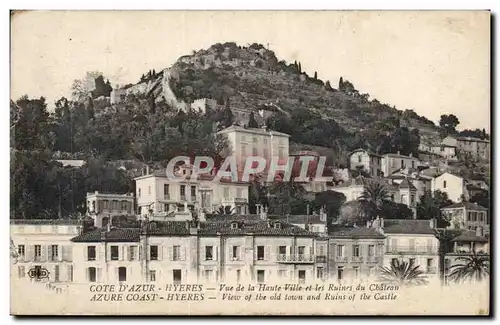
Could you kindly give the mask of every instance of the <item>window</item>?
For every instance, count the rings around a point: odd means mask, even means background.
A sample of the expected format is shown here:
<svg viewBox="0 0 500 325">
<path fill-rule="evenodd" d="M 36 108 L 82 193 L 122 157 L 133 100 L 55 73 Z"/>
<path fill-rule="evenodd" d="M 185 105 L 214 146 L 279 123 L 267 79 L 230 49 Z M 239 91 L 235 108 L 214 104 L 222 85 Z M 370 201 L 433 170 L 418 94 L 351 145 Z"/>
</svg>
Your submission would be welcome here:
<svg viewBox="0 0 500 325">
<path fill-rule="evenodd" d="M 257 270 L 257 282 L 262 283 L 265 281 L 265 271 L 263 270 Z"/>
<path fill-rule="evenodd" d="M 88 261 L 92 261 L 96 260 L 96 246 L 88 246 L 87 249 L 87 257 Z"/>
<path fill-rule="evenodd" d="M 286 277 L 286 270 L 278 270 L 278 277 L 282 278 Z"/>
<path fill-rule="evenodd" d="M 164 199 L 169 199 L 169 186 L 168 184 L 164 184 Z"/>
<path fill-rule="evenodd" d="M 240 188 L 238 188 L 237 191 L 237 198 L 243 198 L 243 190 Z"/>
<path fill-rule="evenodd" d="M 268 157 L 269 155 L 269 153 L 268 148 L 264 148 L 263 151 L 263 155 L 264 157 Z"/>
<path fill-rule="evenodd" d="M 223 189 L 223 193 L 224 199 L 228 200 L 230 195 L 230 191 L 228 187 L 224 187 Z"/>
<path fill-rule="evenodd" d="M 118 279 L 121 283 L 122 282 L 126 281 L 127 276 L 126 267 L 119 267 L 118 270 Z"/>
<path fill-rule="evenodd" d="M 138 197 L 141 197 L 141 188 L 138 188 Z"/>
<path fill-rule="evenodd" d="M 180 192 L 181 200 L 185 200 L 185 195 L 186 187 L 185 185 L 181 185 L 180 188 Z"/>
<path fill-rule="evenodd" d="M 372 276 L 375 274 L 375 267 L 369 267 L 369 275 Z"/>
<path fill-rule="evenodd" d="M 149 279 L 151 282 L 155 282 L 156 280 L 156 271 L 154 270 L 150 270 L 149 273 Z"/>
<path fill-rule="evenodd" d="M 238 229 L 238 222 L 232 222 L 231 225 L 231 229 Z"/>
<path fill-rule="evenodd" d="M 35 245 L 34 248 L 34 255 L 35 253 L 34 257 L 35 261 L 39 261 L 41 258 L 41 245 Z"/>
<path fill-rule="evenodd" d="M 322 256 L 326 255 L 324 253 L 324 245 L 323 247 L 322 245 L 318 247 L 318 256 Z"/>
<path fill-rule="evenodd" d="M 403 159 L 401 159 L 401 168 L 405 168 L 405 163 Z"/>
<path fill-rule="evenodd" d="M 354 266 L 353 269 L 353 274 L 355 278 L 358 278 L 359 276 L 359 268 L 358 266 Z"/>
<path fill-rule="evenodd" d="M 445 181 L 443 181 L 443 188 L 446 188 L 447 186 L 447 182 Z"/>
<path fill-rule="evenodd" d="M 55 265 L 54 268 L 54 280 L 55 282 L 59 282 L 60 280 L 60 270 L 59 265 Z"/>
<path fill-rule="evenodd" d="M 368 245 L 368 256 L 375 256 L 375 245 Z"/>
<path fill-rule="evenodd" d="M 265 252 L 264 246 L 257 246 L 257 260 L 264 260 L 264 253 L 265 255 L 264 250 Z"/>
<path fill-rule="evenodd" d="M 282 255 L 286 255 L 286 246 L 279 246 L 278 249 L 278 254 Z"/>
<path fill-rule="evenodd" d="M 253 143 L 258 143 L 258 138 L 257 137 L 253 137 Z"/>
<path fill-rule="evenodd" d="M 191 186 L 191 200 L 194 201 L 196 200 L 196 186 Z"/>
<path fill-rule="evenodd" d="M 158 260 L 158 251 L 159 253 L 158 246 L 156 245 L 152 245 L 150 248 L 150 260 Z"/>
<path fill-rule="evenodd" d="M 358 245 L 353 245 L 353 257 L 359 257 L 360 255 L 360 246 Z"/>
<path fill-rule="evenodd" d="M 137 252 L 137 246 L 129 246 L 129 259 L 130 261 L 135 260 L 137 255 L 136 250 Z"/>
<path fill-rule="evenodd" d="M 24 259 L 25 255 L 25 245 L 19 245 L 18 247 L 18 251 L 17 249 L 19 257 L 23 257 Z"/>
<path fill-rule="evenodd" d="M 236 271 L 236 281 L 239 283 L 241 279 L 241 271 L 242 270 L 238 269 Z"/>
<path fill-rule="evenodd" d="M 344 267 L 342 266 L 338 266 L 337 269 L 337 278 L 338 280 L 342 280 L 343 279 L 344 271 Z"/>
<path fill-rule="evenodd" d="M 206 281 L 210 281 L 212 280 L 212 276 L 213 272 L 212 270 L 206 270 L 204 271 L 205 279 Z"/>
<path fill-rule="evenodd" d="M 73 265 L 68 265 L 67 274 L 68 272 L 68 281 L 72 282 L 73 280 Z"/>
<path fill-rule="evenodd" d="M 25 276 L 25 267 L 23 266 L 19 266 L 18 269 L 18 277 L 20 278 L 24 278 Z"/>
<path fill-rule="evenodd" d="M 358 155 L 358 163 L 361 163 L 362 162 L 362 158 L 361 155 Z"/>
<path fill-rule="evenodd" d="M 298 249 L 298 254 L 300 255 L 304 255 L 305 251 L 305 246 L 299 246 Z"/>
<path fill-rule="evenodd" d="M 337 248 L 337 255 L 338 257 L 342 257 L 344 256 L 344 252 L 345 246 L 343 245 L 338 245 Z"/>
<path fill-rule="evenodd" d="M 258 154 L 258 148 L 254 146 L 252 149 L 252 154 L 253 156 L 257 156 Z"/>
<path fill-rule="evenodd" d="M 412 161 L 412 167 L 414 170 L 415 166 L 415 161 Z"/>
<path fill-rule="evenodd" d="M 433 266 L 433 264 L 434 260 L 432 258 L 428 258 L 427 261 L 427 267 L 429 268 Z"/>
<path fill-rule="evenodd" d="M 319 279 L 323 279 L 324 270 L 323 267 L 317 267 L 317 278 Z"/>
<path fill-rule="evenodd" d="M 118 260 L 119 258 L 119 247 L 117 246 L 112 246 L 110 247 L 111 253 L 111 260 Z"/>
<path fill-rule="evenodd" d="M 392 258 L 391 261 L 392 264 L 396 263 L 398 259 L 396 258 Z"/>
<path fill-rule="evenodd" d="M 306 271 L 304 270 L 300 270 L 299 269 L 298 274 L 299 283 L 305 283 L 306 277 Z"/>
<path fill-rule="evenodd" d="M 174 261 L 179 261 L 181 257 L 180 254 L 180 246 L 176 246 L 178 245 L 174 246 L 173 245 L 173 250 L 172 254 L 173 253 L 172 257 Z"/>
<path fill-rule="evenodd" d="M 151 186 L 148 186 L 148 195 L 151 195 Z"/>
<path fill-rule="evenodd" d="M 232 256 L 233 260 L 238 260 L 239 258 L 239 246 L 232 246 Z"/>
<path fill-rule="evenodd" d="M 57 261 L 58 259 L 58 245 L 51 245 L 50 248 L 50 260 L 53 261 Z"/>
<path fill-rule="evenodd" d="M 88 270 L 88 274 L 89 282 L 96 282 L 96 268 L 94 267 L 89 267 Z"/>
<path fill-rule="evenodd" d="M 213 246 L 206 246 L 205 249 L 205 260 L 213 260 Z"/>
</svg>

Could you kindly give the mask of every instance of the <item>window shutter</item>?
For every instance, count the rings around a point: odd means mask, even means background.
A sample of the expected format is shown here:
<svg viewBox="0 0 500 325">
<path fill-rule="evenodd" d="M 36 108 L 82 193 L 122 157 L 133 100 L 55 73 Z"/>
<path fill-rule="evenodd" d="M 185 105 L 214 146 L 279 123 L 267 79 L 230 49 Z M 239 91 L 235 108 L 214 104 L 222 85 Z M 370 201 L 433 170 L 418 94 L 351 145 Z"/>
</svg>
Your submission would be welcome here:
<svg viewBox="0 0 500 325">
<path fill-rule="evenodd" d="M 184 261 L 186 260 L 186 248 L 182 246 L 181 245 L 180 250 L 181 260 Z"/>
<path fill-rule="evenodd" d="M 120 246 L 119 247 L 119 260 L 121 261 L 125 260 L 125 247 L 126 246 L 122 245 Z"/>
<path fill-rule="evenodd" d="M 132 261 L 132 246 L 127 246 L 127 257 L 128 255 L 127 259 L 128 261 Z"/>
<path fill-rule="evenodd" d="M 73 251 L 73 246 L 69 245 L 65 245 L 64 247 L 66 247 L 67 257 L 68 255 L 67 261 L 72 261 Z"/>
<path fill-rule="evenodd" d="M 138 251 L 138 257 L 140 261 L 142 258 L 143 251 L 143 247 L 141 246 L 139 246 Z"/>
<path fill-rule="evenodd" d="M 118 282 L 119 280 L 119 267 L 115 267 L 115 278 L 116 280 L 114 281 Z"/>
<path fill-rule="evenodd" d="M 201 261 L 202 260 L 206 260 L 206 246 L 203 246 L 202 253 Z"/>
<path fill-rule="evenodd" d="M 219 248 L 218 246 L 214 246 L 214 253 L 213 255 L 214 261 L 218 261 L 219 253 Z"/>
<path fill-rule="evenodd" d="M 148 260 L 149 262 L 151 255 L 151 245 L 148 245 L 147 248 L 146 260 Z"/>
<path fill-rule="evenodd" d="M 47 260 L 47 245 L 41 245 L 41 261 L 44 262 Z"/>
<path fill-rule="evenodd" d="M 97 268 L 96 271 L 96 281 L 99 282 L 104 282 L 104 279 L 102 277 L 102 268 Z"/>
<path fill-rule="evenodd" d="M 313 247 L 309 246 L 308 249 L 308 256 L 312 256 L 313 254 Z"/>
<path fill-rule="evenodd" d="M 52 256 L 52 245 L 48 245 L 47 248 L 48 254 L 48 258 L 49 260 Z"/>
<path fill-rule="evenodd" d="M 226 261 L 232 261 L 233 259 L 233 252 L 234 248 L 233 248 L 234 246 L 232 245 L 230 245 L 228 246 L 229 250 L 228 248 L 226 256 Z"/>
<path fill-rule="evenodd" d="M 168 245 L 170 246 L 166 246 L 167 252 L 167 260 L 173 261 L 174 259 L 174 246 L 172 245 Z"/>
<path fill-rule="evenodd" d="M 85 274 L 86 282 L 89 282 L 90 280 L 90 268 L 86 268 L 85 271 L 86 271 Z"/>
<path fill-rule="evenodd" d="M 160 260 L 160 262 L 163 258 L 163 251 L 166 247 L 162 245 L 158 245 L 158 260 Z"/>
<path fill-rule="evenodd" d="M 241 260 L 243 261 L 245 258 L 245 253 L 243 247 L 244 246 L 239 246 L 238 248 L 240 261 Z"/>
<path fill-rule="evenodd" d="M 266 261 L 269 261 L 270 259 L 270 254 L 271 246 L 267 245 L 266 247 L 265 245 L 265 255 L 264 257 Z"/>
<path fill-rule="evenodd" d="M 33 261 L 34 259 L 34 245 L 28 245 L 28 250 L 26 258 L 27 261 Z"/>
</svg>

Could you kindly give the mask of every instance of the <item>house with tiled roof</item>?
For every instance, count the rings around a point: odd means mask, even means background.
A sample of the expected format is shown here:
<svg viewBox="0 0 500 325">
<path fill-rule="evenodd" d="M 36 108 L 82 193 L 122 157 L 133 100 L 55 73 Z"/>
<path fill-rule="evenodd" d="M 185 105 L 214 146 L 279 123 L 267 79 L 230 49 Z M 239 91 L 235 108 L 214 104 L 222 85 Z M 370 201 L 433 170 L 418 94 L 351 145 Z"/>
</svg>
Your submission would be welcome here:
<svg viewBox="0 0 500 325">
<path fill-rule="evenodd" d="M 438 190 L 447 194 L 449 199 L 455 202 L 461 202 L 463 197 L 469 200 L 469 194 L 466 187 L 466 182 L 464 178 L 458 175 L 452 174 L 454 173 L 444 172 L 438 176 L 434 177 L 431 183 L 431 189 L 433 193 Z"/>
<path fill-rule="evenodd" d="M 410 156 L 403 155 L 399 151 L 396 153 L 387 153 L 383 155 L 382 154 L 381 167 L 384 176 L 387 177 L 391 175 L 398 170 L 408 168 L 415 169 L 420 165 L 420 161 L 416 156 L 415 158 L 410 152 Z"/>
<path fill-rule="evenodd" d="M 382 172 L 381 165 L 382 157 L 379 155 L 368 150 L 363 149 L 359 148 L 349 153 L 349 164 L 350 170 L 355 170 L 364 172 L 372 177 L 382 177 Z"/>
<path fill-rule="evenodd" d="M 474 230 L 463 230 L 459 235 L 452 239 L 453 247 L 452 251 L 445 254 L 444 261 L 444 277 L 446 282 L 448 274 L 452 271 L 452 266 L 458 264 L 463 264 L 464 260 L 462 259 L 475 255 L 490 256 L 490 240 L 489 235 L 485 233 L 483 227 L 478 227 Z"/>
<path fill-rule="evenodd" d="M 332 228 L 328 233 L 329 243 L 328 267 L 330 279 L 341 281 L 349 278 L 354 279 L 374 277 L 378 275 L 384 259 L 384 250 L 383 248 L 385 237 L 376 229 L 364 225 L 351 227 L 337 226 Z"/>
<path fill-rule="evenodd" d="M 245 219 L 230 215 L 223 219 L 202 221 L 193 220 L 181 221 L 154 221 L 144 220 L 140 228 L 99 228 L 72 238 L 74 258 L 82 267 L 74 270 L 75 282 L 102 282 L 109 283 L 125 281 L 138 282 L 189 283 L 193 281 L 209 282 L 255 280 L 261 283 L 276 278 L 286 281 L 304 281 L 315 277 L 315 234 L 304 229 L 279 220 Z"/>
<path fill-rule="evenodd" d="M 441 209 L 443 214 L 449 222 L 450 224 L 449 228 L 454 229 L 462 229 L 471 230 L 475 231 L 477 227 L 481 227 L 487 233 L 489 233 L 490 224 L 489 223 L 488 209 L 479 205 L 475 203 L 465 201 L 452 204 Z"/>
<path fill-rule="evenodd" d="M 439 241 L 435 234 L 436 224 L 436 219 L 426 220 L 386 219 L 378 218 L 372 222 L 371 227 L 378 230 L 385 235 L 385 243 L 384 266 L 388 266 L 394 258 L 404 261 L 408 261 L 413 260 L 428 277 L 434 279 L 438 277 L 439 263 Z"/>
</svg>

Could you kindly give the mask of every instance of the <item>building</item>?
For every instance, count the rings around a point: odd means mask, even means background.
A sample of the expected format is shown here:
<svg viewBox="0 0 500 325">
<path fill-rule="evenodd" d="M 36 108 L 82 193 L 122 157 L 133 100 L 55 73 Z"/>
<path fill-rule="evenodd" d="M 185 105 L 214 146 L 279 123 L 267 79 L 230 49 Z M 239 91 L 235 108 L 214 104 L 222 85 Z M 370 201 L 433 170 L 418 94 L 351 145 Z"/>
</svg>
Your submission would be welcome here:
<svg viewBox="0 0 500 325">
<path fill-rule="evenodd" d="M 484 140 L 476 138 L 468 137 L 457 137 L 456 140 L 457 145 L 457 149 L 463 152 L 470 154 L 473 158 L 478 159 L 488 160 L 490 157 L 490 144 L 489 140 Z"/>
<path fill-rule="evenodd" d="M 466 186 L 467 185 L 465 181 L 462 177 L 446 172 L 434 178 L 431 182 L 431 188 L 433 193 L 438 190 L 447 194 L 449 199 L 455 202 L 460 202 L 464 198 L 469 200 L 469 195 Z"/>
<path fill-rule="evenodd" d="M 96 191 L 91 193 L 87 193 L 86 199 L 87 205 L 87 214 L 94 216 L 100 216 L 97 218 L 93 218 L 97 221 L 96 225 L 100 227 L 106 226 L 107 222 L 109 222 L 110 217 L 125 215 L 135 215 L 134 202 L 135 199 L 132 193 L 125 194 L 103 193 Z"/>
<path fill-rule="evenodd" d="M 369 227 L 335 227 L 329 232 L 328 239 L 329 244 L 328 261 L 329 278 L 332 280 L 342 281 L 348 279 L 355 279 L 371 277 L 375 277 L 379 274 L 384 258 L 384 241 L 385 237 L 376 229 Z"/>
<path fill-rule="evenodd" d="M 415 157 L 411 154 L 411 152 L 409 156 L 401 155 L 399 150 L 397 154 L 391 153 L 384 154 L 382 157 L 381 164 L 382 171 L 384 176 L 387 177 L 391 175 L 395 172 L 401 169 L 410 168 L 414 170 L 420 165 L 419 159 Z"/>
<path fill-rule="evenodd" d="M 468 202 L 460 202 L 448 206 L 441 209 L 442 213 L 450 223 L 450 228 L 455 229 L 460 229 L 475 230 L 479 227 L 489 234 L 489 228 L 488 209 L 474 203 Z"/>
<path fill-rule="evenodd" d="M 185 212 L 185 206 L 192 210 L 196 205 L 208 212 L 215 212 L 221 207 L 228 206 L 231 213 L 238 213 L 243 214 L 247 213 L 248 203 L 248 195 L 249 187 L 248 183 L 230 181 L 223 178 L 215 183 L 212 175 L 198 175 L 197 179 L 192 178 L 192 169 L 185 167 L 181 167 L 178 172 L 186 177 L 183 181 L 174 180 L 170 180 L 167 176 L 165 171 L 156 172 L 135 178 L 136 186 L 136 192 L 138 211 L 140 215 L 147 215 L 151 209 L 154 214 L 166 216 L 178 212 Z"/>
<path fill-rule="evenodd" d="M 435 234 L 436 223 L 435 219 L 427 220 L 410 220 L 377 218 L 373 222 L 372 227 L 381 230 L 385 236 L 385 245 L 384 266 L 390 266 L 392 259 L 398 259 L 401 261 L 408 261 L 413 260 L 425 274 L 430 279 L 438 278 L 439 262 L 439 247 L 440 243 Z"/>
<path fill-rule="evenodd" d="M 471 257 L 475 255 L 485 256 L 489 259 L 490 254 L 489 243 L 489 238 L 483 231 L 482 227 L 477 227 L 476 230 L 466 230 L 452 240 L 453 246 L 452 251 L 445 254 L 444 261 L 444 277 L 445 283 L 450 283 L 449 274 L 455 270 L 453 266 L 468 263 L 464 258 Z"/>
<path fill-rule="evenodd" d="M 290 135 L 283 133 L 264 129 L 250 128 L 234 125 L 222 130 L 217 134 L 224 134 L 227 138 L 229 143 L 230 151 L 228 154 L 234 156 L 236 160 L 239 169 L 244 168 L 245 158 L 253 156 L 258 156 L 263 157 L 266 161 L 268 167 L 272 157 L 277 157 L 286 163 L 289 155 L 289 141 Z"/>
<path fill-rule="evenodd" d="M 204 114 L 208 112 L 209 111 L 215 111 L 217 108 L 217 104 L 216 100 L 212 99 L 204 98 L 200 98 L 202 99 L 197 99 L 193 101 L 190 106 L 192 111 L 202 114 Z"/>
<path fill-rule="evenodd" d="M 44 270 L 48 271 L 47 276 L 39 280 L 43 282 L 53 282 L 63 285 L 73 281 L 75 268 L 74 266 L 72 246 L 70 240 L 73 237 L 79 234 L 81 230 L 81 221 L 73 219 L 44 219 L 38 220 L 10 219 L 10 231 L 11 239 L 17 253 L 14 263 L 14 269 L 12 275 L 20 279 L 27 279 L 36 280 L 30 278 L 30 271 Z"/>
<path fill-rule="evenodd" d="M 223 221 L 144 221 L 142 228 L 119 228 L 97 229 L 73 238 L 75 262 L 82 266 L 75 270 L 75 282 L 133 282 L 191 283 L 195 282 L 216 283 L 223 281 L 238 281 L 251 280 L 264 283 L 272 279 L 280 279 L 284 281 L 304 281 L 315 278 L 315 255 L 314 234 L 302 229 L 279 221 L 265 220 L 229 220 Z"/>
<path fill-rule="evenodd" d="M 367 150 L 361 149 L 357 149 L 349 154 L 349 165 L 351 170 L 355 170 L 362 171 L 372 177 L 382 177 L 382 156 L 378 155 Z"/>
</svg>

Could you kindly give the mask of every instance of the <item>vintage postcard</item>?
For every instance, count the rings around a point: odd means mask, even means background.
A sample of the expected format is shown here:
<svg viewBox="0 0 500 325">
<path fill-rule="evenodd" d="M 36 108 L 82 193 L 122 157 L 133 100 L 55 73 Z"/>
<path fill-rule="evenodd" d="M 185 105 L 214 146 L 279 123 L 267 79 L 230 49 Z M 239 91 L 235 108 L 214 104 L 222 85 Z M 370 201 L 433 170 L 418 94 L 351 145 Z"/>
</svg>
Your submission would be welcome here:
<svg viewBox="0 0 500 325">
<path fill-rule="evenodd" d="M 11 315 L 490 315 L 490 186 L 490 30 L 490 11 L 11 11 L 10 188 L 10 277 Z"/>
</svg>

